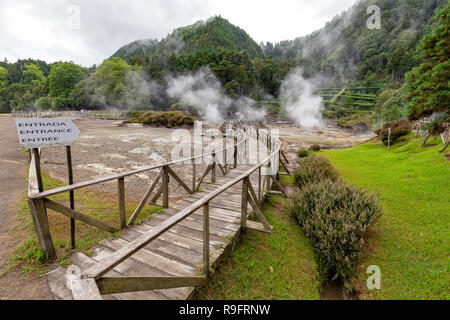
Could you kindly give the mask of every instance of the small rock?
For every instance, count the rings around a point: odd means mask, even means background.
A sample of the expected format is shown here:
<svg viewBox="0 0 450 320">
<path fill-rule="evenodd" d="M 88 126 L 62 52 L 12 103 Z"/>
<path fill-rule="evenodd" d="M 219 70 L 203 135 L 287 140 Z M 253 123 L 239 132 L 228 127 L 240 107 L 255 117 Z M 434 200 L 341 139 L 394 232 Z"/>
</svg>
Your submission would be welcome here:
<svg viewBox="0 0 450 320">
<path fill-rule="evenodd" d="M 360 122 L 362 123 L 358 123 L 353 126 L 352 131 L 354 135 L 360 135 L 367 134 L 369 130 L 367 124 Z"/>
</svg>

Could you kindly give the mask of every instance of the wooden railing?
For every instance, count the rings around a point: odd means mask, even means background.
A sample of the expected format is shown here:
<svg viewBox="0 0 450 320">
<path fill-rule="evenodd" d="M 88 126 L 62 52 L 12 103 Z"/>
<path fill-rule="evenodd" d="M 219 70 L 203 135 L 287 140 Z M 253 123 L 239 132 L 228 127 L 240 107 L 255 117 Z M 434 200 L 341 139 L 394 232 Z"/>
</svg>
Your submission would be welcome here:
<svg viewBox="0 0 450 320">
<path fill-rule="evenodd" d="M 160 168 L 160 172 L 147 191 L 128 222 L 131 225 L 136 219 L 158 184 L 159 180 L 162 180 L 161 186 L 152 199 L 152 204 L 162 195 L 162 206 L 166 209 L 169 205 L 168 188 L 170 175 L 190 194 L 198 190 L 205 177 L 210 173 L 212 183 L 215 179 L 217 166 L 225 176 L 231 167 L 237 167 L 239 155 L 246 156 L 249 139 L 256 139 L 258 144 L 263 143 L 267 146 L 270 153 L 267 157 L 242 174 L 221 186 L 160 224 L 119 250 L 113 253 L 96 264 L 71 281 L 71 288 L 74 299 L 101 299 L 101 294 L 106 294 L 135 291 L 141 291 L 191 286 L 196 286 L 205 282 L 209 276 L 210 259 L 209 204 L 216 197 L 238 183 L 242 183 L 241 230 L 250 229 L 271 233 L 273 228 L 269 225 L 261 211 L 264 186 L 270 191 L 274 183 L 280 190 L 284 190 L 277 180 L 277 176 L 281 162 L 281 141 L 264 131 L 256 130 L 252 128 L 235 129 L 233 146 L 221 150 L 225 161 L 223 167 L 217 160 L 217 151 L 210 153 L 211 160 L 197 182 L 195 173 L 196 167 L 195 160 L 208 155 L 196 156 L 155 166 L 151 166 L 133 171 L 36 193 L 36 188 L 31 186 L 29 196 L 29 205 L 41 247 L 50 259 L 56 257 L 46 215 L 46 208 L 54 210 L 71 218 L 112 233 L 119 231 L 103 223 L 49 199 L 48 197 L 107 182 L 117 180 L 120 224 L 121 229 L 126 226 L 125 213 L 125 178 L 140 173 Z M 104 277 L 104 275 L 174 226 L 188 217 L 203 207 L 204 230 L 203 253 L 203 275 L 194 277 Z M 171 169 L 172 165 L 191 161 L 193 170 L 192 189 Z M 248 202 L 261 223 L 247 220 L 247 210 Z M 258 170 L 258 196 L 250 181 L 250 176 Z M 227 150 L 232 150 L 232 157 L 227 159 Z M 261 181 L 264 175 L 265 181 Z"/>
<path fill-rule="evenodd" d="M 416 137 L 422 136 L 423 142 L 421 146 L 425 146 L 425 145 L 431 136 L 432 134 L 432 130 L 426 130 L 425 128 L 432 123 L 431 121 L 421 120 L 416 122 L 413 126 L 413 128 L 416 132 Z M 441 153 L 445 151 L 449 145 L 450 143 L 450 123 L 443 123 L 442 125 L 445 129 L 440 136 L 444 145 L 444 146 L 439 152 Z"/>
<path fill-rule="evenodd" d="M 15 109 L 11 111 L 11 116 L 15 118 L 51 118 L 62 117 L 64 113 L 63 112 L 45 111 L 16 111 Z"/>
</svg>

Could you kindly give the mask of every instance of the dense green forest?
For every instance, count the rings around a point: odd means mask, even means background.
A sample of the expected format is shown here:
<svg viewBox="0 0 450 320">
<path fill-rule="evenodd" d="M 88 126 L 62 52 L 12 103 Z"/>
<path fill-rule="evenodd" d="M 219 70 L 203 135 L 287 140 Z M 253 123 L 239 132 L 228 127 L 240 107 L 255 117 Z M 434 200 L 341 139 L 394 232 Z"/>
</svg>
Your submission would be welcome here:
<svg viewBox="0 0 450 320">
<path fill-rule="evenodd" d="M 399 119 L 408 116 L 415 119 L 437 112 L 448 112 L 449 98 L 448 83 L 449 43 L 448 28 L 449 20 L 448 16 L 449 6 L 445 0 L 361 0 L 348 10 L 332 19 L 325 27 L 307 36 L 274 44 L 268 43 L 259 45 L 243 30 L 233 25 L 220 16 L 177 29 L 162 40 L 140 40 L 120 48 L 115 54 L 100 65 L 87 68 L 79 66 L 72 62 L 60 62 L 49 64 L 43 61 L 30 59 L 10 63 L 6 60 L 0 63 L 0 112 L 29 109 L 99 109 L 103 108 L 164 110 L 177 103 L 166 92 L 168 77 L 185 74 L 207 66 L 224 87 L 223 93 L 231 97 L 249 96 L 257 101 L 270 100 L 277 101 L 283 79 L 295 68 L 301 68 L 306 79 L 312 79 L 317 89 L 330 88 L 375 87 L 377 96 L 364 96 L 364 92 L 349 94 L 337 104 L 327 104 L 326 117 L 350 117 L 359 121 L 374 123 Z M 381 9 L 381 29 L 370 29 L 365 25 L 368 18 L 367 7 L 376 3 Z M 361 100 L 351 101 L 355 97 Z"/>
<path fill-rule="evenodd" d="M 246 51 L 251 58 L 263 58 L 264 56 L 262 49 L 246 32 L 238 27 L 231 24 L 225 19 L 219 16 L 209 19 L 207 22 L 201 21 L 189 26 L 178 28 L 165 38 L 160 41 L 155 39 L 139 40 L 120 48 L 113 56 L 128 60 L 134 57 L 141 59 L 145 59 L 149 56 L 158 56 L 167 57 L 172 54 L 193 54 L 200 51 L 219 51 L 223 50 L 242 51 Z"/>
</svg>

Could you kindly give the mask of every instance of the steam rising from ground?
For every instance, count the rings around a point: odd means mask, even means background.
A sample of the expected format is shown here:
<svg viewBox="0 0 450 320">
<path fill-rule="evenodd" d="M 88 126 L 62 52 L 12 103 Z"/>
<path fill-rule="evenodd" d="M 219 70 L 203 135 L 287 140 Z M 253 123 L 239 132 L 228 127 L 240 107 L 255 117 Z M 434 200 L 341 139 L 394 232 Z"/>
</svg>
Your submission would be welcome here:
<svg viewBox="0 0 450 320">
<path fill-rule="evenodd" d="M 297 68 L 288 75 L 282 84 L 280 92 L 280 99 L 281 107 L 285 109 L 289 117 L 299 125 L 307 128 L 320 127 L 324 126 L 322 111 L 324 107 L 322 103 L 322 98 L 313 95 L 314 86 L 312 80 L 307 80 L 303 77 L 301 69 Z"/>
<path fill-rule="evenodd" d="M 266 114 L 266 110 L 261 108 L 257 108 L 255 101 L 247 97 L 242 97 L 238 99 L 232 99 L 226 95 L 221 84 L 212 72 L 207 68 L 200 68 L 196 73 L 175 77 L 169 77 L 167 92 L 168 96 L 174 99 L 178 99 L 181 104 L 197 108 L 198 112 L 206 121 L 217 122 L 227 118 L 236 116 L 242 120 L 258 120 L 263 118 Z"/>
</svg>

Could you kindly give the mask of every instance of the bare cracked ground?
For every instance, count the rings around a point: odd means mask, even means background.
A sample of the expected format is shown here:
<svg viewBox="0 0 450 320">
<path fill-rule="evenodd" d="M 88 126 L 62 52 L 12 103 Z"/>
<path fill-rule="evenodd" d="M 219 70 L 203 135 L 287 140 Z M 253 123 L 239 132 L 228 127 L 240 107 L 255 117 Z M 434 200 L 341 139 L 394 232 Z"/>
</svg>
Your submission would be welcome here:
<svg viewBox="0 0 450 320">
<path fill-rule="evenodd" d="M 80 120 L 74 121 L 82 133 L 72 147 L 73 166 L 75 183 L 130 171 L 148 166 L 159 165 L 171 161 L 173 147 L 179 142 L 171 140 L 175 129 L 144 127 L 117 126 L 117 122 L 109 120 Z M 64 148 L 50 148 L 42 150 L 41 158 L 42 170 L 62 183 L 67 183 L 67 177 L 66 156 Z M 125 179 L 126 199 L 139 202 L 147 189 L 158 174 L 160 169 L 158 169 L 131 176 Z M 189 163 L 170 166 L 190 187 L 192 179 L 192 167 Z M 117 184 L 112 182 L 91 187 L 86 189 L 113 195 L 117 194 Z M 176 201 L 187 195 L 186 191 L 176 183 L 169 183 L 170 198 Z M 206 166 L 197 166 L 197 178 L 202 173 Z"/>
<path fill-rule="evenodd" d="M 18 205 L 25 195 L 25 191 L 27 186 L 26 177 L 26 164 L 28 160 L 28 156 L 22 151 L 18 141 L 14 120 L 8 116 L 0 116 L 0 186 L 0 275 L 6 266 L 7 261 L 14 249 L 21 240 L 20 232 L 23 229 L 14 218 L 19 212 Z M 51 295 L 46 282 L 45 277 L 33 275 L 21 275 L 16 271 L 12 271 L 0 278 L 0 299 L 50 299 Z M 13 233 L 12 230 L 19 231 Z"/>
</svg>

